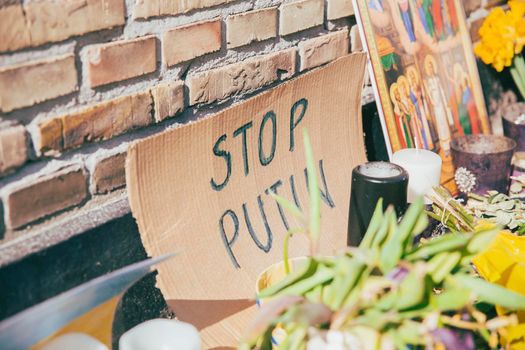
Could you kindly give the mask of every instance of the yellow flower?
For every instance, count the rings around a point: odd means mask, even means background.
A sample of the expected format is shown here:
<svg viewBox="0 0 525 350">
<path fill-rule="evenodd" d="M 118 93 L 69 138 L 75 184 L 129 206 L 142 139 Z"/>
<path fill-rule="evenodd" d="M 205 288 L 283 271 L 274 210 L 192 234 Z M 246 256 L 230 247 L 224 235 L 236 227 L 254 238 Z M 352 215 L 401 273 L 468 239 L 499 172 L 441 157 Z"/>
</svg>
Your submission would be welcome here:
<svg viewBox="0 0 525 350">
<path fill-rule="evenodd" d="M 510 10 L 506 11 L 499 7 L 492 10 L 483 23 L 479 30 L 480 42 L 475 48 L 474 52 L 485 64 L 492 65 L 499 73 L 506 67 L 511 67 L 514 56 L 521 53 L 525 44 L 525 0 L 511 0 L 509 3 Z"/>
<path fill-rule="evenodd" d="M 525 0 L 510 0 L 508 3 L 511 13 L 519 17 L 523 17 L 525 14 Z"/>
<path fill-rule="evenodd" d="M 506 230 L 499 233 L 486 251 L 479 254 L 472 261 L 480 275 L 488 281 L 504 286 L 508 289 L 521 294 L 525 294 L 525 237 L 519 237 Z M 510 349 L 515 350 L 525 350 L 525 339 L 523 336 L 525 329 L 525 311 L 522 310 L 517 313 L 519 325 L 507 327 L 505 336 L 503 338 L 503 344 L 510 344 Z M 507 310 L 497 306 L 496 309 L 498 315 L 508 314 Z"/>
</svg>

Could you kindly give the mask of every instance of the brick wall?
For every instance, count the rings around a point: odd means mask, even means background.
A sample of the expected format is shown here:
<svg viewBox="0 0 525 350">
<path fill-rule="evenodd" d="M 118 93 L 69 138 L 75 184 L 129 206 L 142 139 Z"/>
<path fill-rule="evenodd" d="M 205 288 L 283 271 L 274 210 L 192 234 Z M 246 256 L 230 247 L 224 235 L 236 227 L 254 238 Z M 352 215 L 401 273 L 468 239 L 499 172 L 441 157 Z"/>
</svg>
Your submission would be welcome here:
<svg viewBox="0 0 525 350">
<path fill-rule="evenodd" d="M 229 105 L 335 59 L 349 52 L 351 27 L 355 24 L 351 0 L 203 0 L 181 1 L 138 0 L 0 0 L 0 195 L 1 199 L 0 244 L 5 246 L 63 218 L 71 217 L 86 208 L 102 207 L 116 198 L 125 198 L 124 162 L 128 145 L 133 141 L 161 131 L 176 124 L 188 122 L 219 111 Z"/>
<path fill-rule="evenodd" d="M 188 122 L 219 111 L 231 104 L 353 51 L 362 50 L 350 0 L 203 0 L 181 1 L 133 0 L 0 0 L 0 247 L 33 235 L 40 229 L 89 208 L 108 207 L 116 197 L 125 199 L 124 161 L 128 145 L 133 141 L 161 131 L 176 124 Z M 470 0 L 464 2 L 474 27 L 494 1 Z M 47 241 L 46 246 L 66 237 L 60 235 Z"/>
</svg>

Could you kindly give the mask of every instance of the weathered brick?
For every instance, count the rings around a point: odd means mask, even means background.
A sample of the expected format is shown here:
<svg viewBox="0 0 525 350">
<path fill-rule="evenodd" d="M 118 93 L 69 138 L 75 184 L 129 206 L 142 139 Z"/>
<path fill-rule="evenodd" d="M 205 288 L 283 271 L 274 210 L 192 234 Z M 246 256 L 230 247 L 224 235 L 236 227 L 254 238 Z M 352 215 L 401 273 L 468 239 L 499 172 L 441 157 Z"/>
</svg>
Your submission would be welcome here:
<svg viewBox="0 0 525 350">
<path fill-rule="evenodd" d="M 0 123 L 0 175 L 5 173 L 20 166 L 26 162 L 27 158 L 26 132 L 23 126 L 10 123 Z"/>
<path fill-rule="evenodd" d="M 133 12 L 133 18 L 146 18 L 165 15 L 175 15 L 185 13 L 193 10 L 210 7 L 227 3 L 235 0 L 202 0 L 180 1 L 150 0 L 136 0 Z"/>
<path fill-rule="evenodd" d="M 163 59 L 169 67 L 202 55 L 220 50 L 221 46 L 221 23 L 218 18 L 213 20 L 200 22 L 175 28 L 164 33 L 162 43 Z"/>
<path fill-rule="evenodd" d="M 186 80 L 189 90 L 189 100 L 191 105 L 216 101 L 237 93 L 242 93 L 259 88 L 280 79 L 284 79 L 293 76 L 295 72 L 296 50 L 293 48 L 263 56 L 254 58 L 237 63 L 189 76 Z"/>
<path fill-rule="evenodd" d="M 267 8 L 269 9 L 264 9 L 252 11 L 230 16 L 226 19 L 227 33 L 227 42 L 228 48 L 233 48 L 245 45 L 255 41 L 260 41 L 275 37 L 277 34 L 277 8 Z"/>
<path fill-rule="evenodd" d="M 333 20 L 350 16 L 354 15 L 354 11 L 352 3 L 352 0 L 328 0 L 327 5 L 327 20 Z"/>
<path fill-rule="evenodd" d="M 20 108 L 28 106 L 71 93 L 77 89 L 77 74 L 73 55 L 67 55 L 50 59 L 31 62 L 26 64 L 6 67 L 0 70 L 0 111 L 7 112 Z"/>
<path fill-rule="evenodd" d="M 31 181 L 24 181 L 18 186 L 14 185 L 11 189 L 8 190 L 4 198 L 5 224 L 8 229 L 15 229 L 26 225 L 34 221 L 57 212 L 79 204 L 87 197 L 87 183 L 85 175 L 81 167 L 76 166 L 72 166 L 60 170 L 50 174 L 43 175 Z"/>
<path fill-rule="evenodd" d="M 127 79 L 156 71 L 156 39 L 152 36 L 148 37 L 122 41 L 106 44 L 95 45 L 88 48 L 87 53 L 87 68 L 90 86 L 95 87 L 118 81 Z"/>
<path fill-rule="evenodd" d="M 322 24 L 324 20 L 324 0 L 303 0 L 280 5 L 280 18 L 279 22 L 281 35 L 286 35 L 301 31 Z"/>
<path fill-rule="evenodd" d="M 93 194 L 103 194 L 119 188 L 125 186 L 126 182 L 125 179 L 125 163 L 127 152 L 115 154 L 101 159 L 95 159 L 96 164 L 95 164 L 91 174 L 91 190 Z"/>
<path fill-rule="evenodd" d="M 151 90 L 154 102 L 155 120 L 159 122 L 169 117 L 175 116 L 178 113 L 184 109 L 184 81 L 176 81 L 160 84 Z"/>
<path fill-rule="evenodd" d="M 348 53 L 349 45 L 348 34 L 348 30 L 342 30 L 340 31 L 304 41 L 299 43 L 300 69 L 301 71 L 313 68 L 331 61 Z"/>
<path fill-rule="evenodd" d="M 63 128 L 62 121 L 59 117 L 45 120 L 38 125 L 37 126 L 34 134 L 36 139 L 32 141 L 34 141 L 35 148 L 37 151 L 37 155 L 57 155 L 63 148 L 63 139 L 62 130 Z"/>
<path fill-rule="evenodd" d="M 145 92 L 125 96 L 85 108 L 79 111 L 56 117 L 37 125 L 37 151 L 42 154 L 49 154 L 66 149 L 77 147 L 87 142 L 106 140 L 135 128 L 146 126 L 152 122 L 152 100 L 150 92 Z"/>
<path fill-rule="evenodd" d="M 355 25 L 351 27 L 350 32 L 350 39 L 351 51 L 352 53 L 361 52 L 364 50 L 361 39 L 359 31 L 358 25 Z"/>
<path fill-rule="evenodd" d="M 19 2 L 11 5 L 0 8 L 0 31 L 1 35 L 0 44 L 0 52 L 16 50 L 30 45 L 30 37 L 28 28 L 25 19 L 22 6 Z"/>
<path fill-rule="evenodd" d="M 124 0 L 71 0 L 65 1 L 49 0 L 30 1 L 24 7 L 28 24 L 30 31 L 31 45 L 34 46 L 49 42 L 54 42 L 63 40 L 73 36 L 122 25 L 125 23 L 125 13 Z"/>
</svg>

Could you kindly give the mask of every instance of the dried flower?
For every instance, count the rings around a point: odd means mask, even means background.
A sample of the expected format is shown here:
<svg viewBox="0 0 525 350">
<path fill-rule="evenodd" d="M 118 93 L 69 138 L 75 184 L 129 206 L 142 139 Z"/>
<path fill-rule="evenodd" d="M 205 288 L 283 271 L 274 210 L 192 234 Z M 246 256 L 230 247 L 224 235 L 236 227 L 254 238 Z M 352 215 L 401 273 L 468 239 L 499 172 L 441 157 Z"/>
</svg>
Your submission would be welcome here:
<svg viewBox="0 0 525 350">
<path fill-rule="evenodd" d="M 477 182 L 476 176 L 470 171 L 463 167 L 461 167 L 456 170 L 455 175 L 455 181 L 458 187 L 461 192 L 468 193 L 472 191 L 475 187 Z"/>
</svg>

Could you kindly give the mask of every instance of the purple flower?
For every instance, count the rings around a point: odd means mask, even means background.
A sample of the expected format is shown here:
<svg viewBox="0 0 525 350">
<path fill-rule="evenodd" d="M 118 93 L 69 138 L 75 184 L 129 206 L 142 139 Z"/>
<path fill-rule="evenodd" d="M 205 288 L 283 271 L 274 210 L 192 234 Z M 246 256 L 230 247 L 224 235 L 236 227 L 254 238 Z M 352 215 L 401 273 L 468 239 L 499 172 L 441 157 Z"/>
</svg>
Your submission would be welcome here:
<svg viewBox="0 0 525 350">
<path fill-rule="evenodd" d="M 475 347 L 473 335 L 471 332 L 448 328 L 440 328 L 432 332 L 435 340 L 443 344 L 446 349 L 455 350 L 475 350 Z"/>
<path fill-rule="evenodd" d="M 403 267 L 395 267 L 387 276 L 387 278 L 397 283 L 397 284 L 401 283 L 407 275 L 408 275 L 409 271 L 407 268 Z"/>
</svg>

